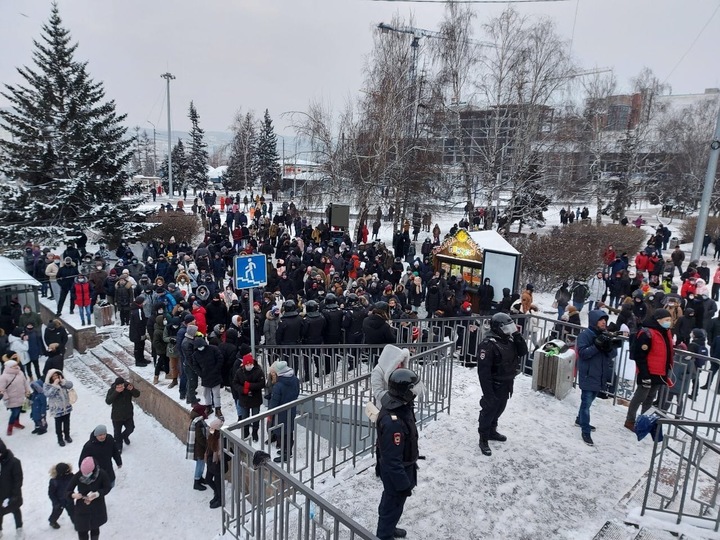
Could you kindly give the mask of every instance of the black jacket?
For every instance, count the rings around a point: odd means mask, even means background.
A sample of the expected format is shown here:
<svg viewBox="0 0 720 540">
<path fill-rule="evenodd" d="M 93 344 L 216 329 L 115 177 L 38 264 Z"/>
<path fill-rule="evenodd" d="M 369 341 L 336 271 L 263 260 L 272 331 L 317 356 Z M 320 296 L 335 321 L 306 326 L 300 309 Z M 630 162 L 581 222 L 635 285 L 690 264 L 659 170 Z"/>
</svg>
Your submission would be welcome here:
<svg viewBox="0 0 720 540">
<path fill-rule="evenodd" d="M 215 346 L 209 344 L 201 351 L 195 348 L 192 354 L 192 364 L 197 373 L 202 386 L 206 388 L 210 388 L 222 385 L 222 375 L 223 357 L 221 351 Z"/>
<path fill-rule="evenodd" d="M 362 326 L 365 344 L 383 344 L 396 343 L 396 334 L 395 332 L 385 319 L 375 313 L 372 313 L 365 318 Z"/>
<path fill-rule="evenodd" d="M 276 333 L 276 343 L 279 345 L 292 345 L 299 344 L 301 340 L 303 323 L 302 320 L 296 312 L 294 315 L 285 314 L 280 319 Z"/>
<path fill-rule="evenodd" d="M 87 504 L 82 499 L 78 500 L 73 500 L 75 506 L 73 520 L 76 531 L 86 531 L 99 528 L 107 522 L 107 512 L 105 502 L 105 497 L 111 489 L 111 480 L 106 472 L 97 466 L 95 470 L 87 483 L 83 482 L 81 473 L 77 472 L 73 477 L 68 487 L 68 499 L 76 488 L 78 492 L 84 496 L 91 492 L 97 492 L 99 496 Z"/>
<path fill-rule="evenodd" d="M 7 511 L 17 509 L 23 504 L 22 493 L 23 475 L 21 463 L 5 445 L 1 440 L 0 443 L 0 500 L 10 499 Z"/>
<path fill-rule="evenodd" d="M 242 407 L 249 408 L 260 407 L 263 402 L 263 392 L 266 382 L 264 373 L 261 367 L 256 363 L 251 371 L 247 371 L 242 364 L 242 360 L 238 359 L 239 365 L 235 373 L 232 385 L 233 394 L 239 402 Z"/>
<path fill-rule="evenodd" d="M 419 456 L 418 441 L 418 434 L 412 404 L 406 404 L 390 394 L 386 394 L 382 400 L 382 408 L 377 419 L 377 437 L 379 452 L 378 464 L 384 488 L 389 492 L 402 492 L 414 488 L 417 484 L 417 461 Z"/>
<path fill-rule="evenodd" d="M 115 473 L 112 463 L 113 459 L 119 467 L 122 466 L 122 458 L 114 439 L 112 435 L 107 434 L 105 440 L 101 442 L 95 436 L 92 431 L 90 437 L 83 447 L 78 462 L 79 467 L 84 458 L 90 456 L 95 460 L 96 465 L 100 467 L 108 476 L 112 483 L 115 479 Z"/>
<path fill-rule="evenodd" d="M 327 322 L 320 312 L 309 312 L 302 321 L 302 342 L 305 344 L 323 344 L 323 336 Z"/>
<path fill-rule="evenodd" d="M 342 332 L 343 318 L 344 316 L 343 311 L 336 307 L 328 308 L 321 312 L 326 321 L 326 326 L 325 326 L 323 339 L 325 344 L 338 344 L 342 343 Z"/>
<path fill-rule="evenodd" d="M 136 388 L 128 389 L 128 383 L 124 383 L 125 389 L 121 392 L 117 392 L 115 386 L 110 387 L 106 395 L 106 403 L 112 406 L 111 417 L 111 421 L 124 421 L 133 418 L 133 407 L 132 398 L 138 398 L 141 392 Z"/>
</svg>

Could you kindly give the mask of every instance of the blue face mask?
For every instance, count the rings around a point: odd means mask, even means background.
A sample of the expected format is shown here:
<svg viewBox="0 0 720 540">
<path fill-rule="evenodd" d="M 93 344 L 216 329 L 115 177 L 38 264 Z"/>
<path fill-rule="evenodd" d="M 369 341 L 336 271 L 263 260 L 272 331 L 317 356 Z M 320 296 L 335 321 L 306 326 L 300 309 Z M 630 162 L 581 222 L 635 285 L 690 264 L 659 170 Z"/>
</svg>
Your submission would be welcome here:
<svg viewBox="0 0 720 540">
<path fill-rule="evenodd" d="M 670 321 L 666 321 L 659 324 L 664 328 L 667 329 L 671 328 L 672 324 L 672 322 Z"/>
</svg>

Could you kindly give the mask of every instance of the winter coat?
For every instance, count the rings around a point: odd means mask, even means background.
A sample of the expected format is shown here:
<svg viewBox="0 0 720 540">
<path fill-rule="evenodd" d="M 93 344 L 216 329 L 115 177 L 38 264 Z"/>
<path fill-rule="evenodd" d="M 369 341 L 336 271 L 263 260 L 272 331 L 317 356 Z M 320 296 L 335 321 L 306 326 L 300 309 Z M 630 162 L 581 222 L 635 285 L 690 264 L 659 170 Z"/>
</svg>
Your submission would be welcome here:
<svg viewBox="0 0 720 540">
<path fill-rule="evenodd" d="M 431 285 L 428 289 L 425 301 L 425 307 L 428 314 L 433 314 L 439 309 L 440 303 L 440 291 L 438 285 Z"/>
<path fill-rule="evenodd" d="M 49 370 L 53 369 L 63 371 L 64 367 L 64 357 L 60 354 L 54 354 L 48 357 L 43 367 L 42 380 L 44 381 Z"/>
<path fill-rule="evenodd" d="M 207 325 L 206 312 L 205 308 L 201 306 L 197 306 L 192 309 L 192 315 L 195 316 L 195 320 L 194 324 L 198 327 L 198 331 L 202 333 L 203 335 L 207 335 L 208 326 Z"/>
<path fill-rule="evenodd" d="M 337 344 L 342 343 L 342 327 L 344 315 L 343 311 L 334 306 L 323 310 L 322 314 L 326 321 L 323 337 L 324 344 Z"/>
<path fill-rule="evenodd" d="M 221 299 L 213 300 L 208 303 L 205 309 L 206 313 L 207 328 L 211 330 L 217 325 L 226 325 L 228 322 L 228 314 L 227 307 Z"/>
<path fill-rule="evenodd" d="M 30 361 L 29 350 L 29 341 L 15 336 L 11 334 L 8 337 L 8 347 L 10 351 L 16 352 L 20 361 L 20 364 L 25 365 Z"/>
<path fill-rule="evenodd" d="M 50 472 L 51 478 L 48 487 L 48 495 L 54 508 L 72 504 L 72 500 L 69 497 L 69 487 L 73 477 L 73 473 L 69 472 L 62 476 L 58 476 L 57 471 L 55 466 L 53 466 Z M 67 469 L 70 470 L 69 464 Z"/>
<path fill-rule="evenodd" d="M 129 338 L 134 344 L 143 340 L 146 334 L 146 324 L 143 315 L 142 308 L 136 304 L 134 304 L 130 312 L 129 325 Z"/>
<path fill-rule="evenodd" d="M 6 366 L 0 378 L 0 393 L 2 394 L 5 404 L 8 409 L 21 407 L 27 395 L 31 394 L 31 388 L 26 378 L 19 365 Z"/>
<path fill-rule="evenodd" d="M 79 307 L 86 307 L 91 305 L 92 301 L 92 292 L 90 283 L 86 279 L 81 282 L 77 278 L 74 284 L 75 300 L 75 305 Z"/>
<path fill-rule="evenodd" d="M 14 455 L 11 450 L 7 449 L 4 442 L 0 441 L 0 501 L 10 500 L 6 511 L 17 509 L 23 504 L 22 493 L 23 475 L 21 463 Z"/>
<path fill-rule="evenodd" d="M 36 326 L 32 331 L 27 333 L 28 337 L 28 356 L 30 360 L 38 360 L 39 356 L 45 352 L 45 347 L 42 340 L 40 333 L 40 327 Z"/>
<path fill-rule="evenodd" d="M 266 380 L 265 375 L 261 367 L 256 362 L 252 370 L 247 371 L 239 359 L 240 364 L 235 373 L 232 384 L 232 390 L 241 407 L 249 409 L 259 407 L 263 404 L 263 391 L 266 385 Z"/>
<path fill-rule="evenodd" d="M 71 499 L 74 503 L 74 515 L 73 519 L 76 531 L 88 531 L 92 529 L 97 529 L 107 522 L 107 511 L 105 501 L 105 497 L 111 489 L 111 482 L 107 473 L 96 465 L 93 474 L 86 480 L 79 471 L 74 475 L 68 486 L 68 498 L 70 498 L 75 489 L 84 496 L 91 492 L 96 492 L 100 495 L 87 505 L 83 499 L 75 500 Z"/>
<path fill-rule="evenodd" d="M 111 386 L 107 391 L 105 400 L 107 404 L 112 406 L 111 415 L 112 422 L 122 422 L 133 418 L 134 410 L 132 399 L 140 396 L 140 391 L 133 386 L 132 390 L 128 388 L 128 384 L 126 381 L 124 390 L 117 393 L 115 385 Z"/>
<path fill-rule="evenodd" d="M 613 360 L 617 354 L 617 349 L 613 348 L 609 353 L 599 350 L 595 344 L 595 338 L 603 332 L 597 329 L 598 321 L 607 314 L 600 310 L 594 310 L 589 313 L 588 320 L 589 327 L 581 332 L 577 338 L 578 360 L 578 377 L 580 389 L 595 392 L 606 392 L 613 376 Z"/>
<path fill-rule="evenodd" d="M 272 409 L 289 403 L 299 398 L 300 386 L 299 380 L 292 369 L 288 369 L 285 373 L 278 374 L 277 381 L 272 387 L 271 396 L 268 409 Z M 290 431 L 294 430 L 294 421 L 297 411 L 297 407 L 293 407 L 289 410 L 286 410 L 277 414 L 275 425 L 282 424 L 289 427 Z"/>
<path fill-rule="evenodd" d="M 124 279 L 119 279 L 115 285 L 115 294 L 114 292 L 115 303 L 119 309 L 130 309 L 133 304 L 134 294 L 133 288 L 130 282 Z"/>
<path fill-rule="evenodd" d="M 47 412 L 47 399 L 44 394 L 43 383 L 39 380 L 35 380 L 30 385 L 32 392 L 30 399 L 32 403 L 30 418 L 37 424 L 39 425 L 46 416 Z"/>
<path fill-rule="evenodd" d="M 107 434 L 104 441 L 100 441 L 91 431 L 89 439 L 83 446 L 78 462 L 78 467 L 82 463 L 83 459 L 89 456 L 95 460 L 95 464 L 108 474 L 111 484 L 116 478 L 112 462 L 114 460 L 118 467 L 122 467 L 122 458 L 119 450 L 112 435 Z"/>
<path fill-rule="evenodd" d="M 372 313 L 364 319 L 362 327 L 365 344 L 383 344 L 396 343 L 397 340 L 395 331 L 384 318 L 377 314 Z"/>
<path fill-rule="evenodd" d="M 50 380 L 53 374 L 60 371 L 51 368 L 46 375 L 44 387 L 44 392 L 47 399 L 49 415 L 54 418 L 60 417 L 71 413 L 72 409 L 72 404 L 70 403 L 68 391 L 73 385 L 72 381 L 64 380 L 60 385 L 50 384 Z"/>
<path fill-rule="evenodd" d="M 78 274 L 78 270 L 74 263 L 67 266 L 64 264 L 60 267 L 57 273 L 57 280 L 62 290 L 70 291 L 74 283 L 75 278 Z"/>
<path fill-rule="evenodd" d="M 56 262 L 52 262 L 46 265 L 45 274 L 48 278 L 50 282 L 57 281 L 57 275 L 59 270 L 59 266 Z"/>
<path fill-rule="evenodd" d="M 218 347 L 208 344 L 202 351 L 195 349 L 192 353 L 192 365 L 200 379 L 201 385 L 206 388 L 211 388 L 222 385 L 222 375 L 223 357 Z"/>
<path fill-rule="evenodd" d="M 323 336 L 326 324 L 327 324 L 326 320 L 322 315 L 322 314 L 316 311 L 307 313 L 306 317 L 302 321 L 302 328 L 301 332 L 303 344 L 310 344 L 317 345 L 323 343 Z"/>
<path fill-rule="evenodd" d="M 268 312 L 263 327 L 263 334 L 265 337 L 265 345 L 272 346 L 277 345 L 276 338 L 276 334 L 279 322 L 277 318 L 270 313 L 272 312 Z"/>
<path fill-rule="evenodd" d="M 167 355 L 167 345 L 163 338 L 165 331 L 165 326 L 164 322 L 167 321 L 163 315 L 158 315 L 155 320 L 152 337 L 152 345 L 158 355 Z"/>
<path fill-rule="evenodd" d="M 19 316 L 17 325 L 22 329 L 26 328 L 27 324 L 32 324 L 35 330 L 39 331 L 42 326 L 42 321 L 40 315 L 32 310 L 28 313 L 24 312 L 25 308 L 26 309 L 31 307 L 27 305 L 23 307 L 23 313 Z"/>
<path fill-rule="evenodd" d="M 600 302 L 605 294 L 607 288 L 605 280 L 601 277 L 594 276 L 588 280 L 588 286 L 589 292 L 588 301 Z"/>
<path fill-rule="evenodd" d="M 295 345 L 300 343 L 302 335 L 302 328 L 303 324 L 302 320 L 296 312 L 283 314 L 279 322 L 276 334 L 276 341 L 278 345 Z"/>
</svg>

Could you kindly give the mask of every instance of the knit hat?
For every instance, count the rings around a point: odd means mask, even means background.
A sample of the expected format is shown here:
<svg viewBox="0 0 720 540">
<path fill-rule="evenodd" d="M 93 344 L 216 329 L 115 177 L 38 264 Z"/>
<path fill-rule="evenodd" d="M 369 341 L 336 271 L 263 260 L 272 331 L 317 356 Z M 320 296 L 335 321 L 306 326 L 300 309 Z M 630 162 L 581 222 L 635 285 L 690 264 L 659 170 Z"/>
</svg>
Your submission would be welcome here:
<svg viewBox="0 0 720 540">
<path fill-rule="evenodd" d="M 191 324 L 187 326 L 187 330 L 186 335 L 192 338 L 196 335 L 198 331 L 198 328 L 196 324 Z"/>
<path fill-rule="evenodd" d="M 195 320 L 195 316 L 189 313 L 184 316 L 184 322 L 190 322 Z"/>
<path fill-rule="evenodd" d="M 95 462 L 93 458 L 88 456 L 82 460 L 80 467 L 80 471 L 83 476 L 90 476 L 93 472 L 95 468 Z"/>
<path fill-rule="evenodd" d="M 242 357 L 242 364 L 243 366 L 254 365 L 254 359 L 252 355 L 253 354 L 247 354 Z"/>
<path fill-rule="evenodd" d="M 658 320 L 666 318 L 670 318 L 671 316 L 670 312 L 667 310 L 662 308 L 654 311 L 653 316 L 654 320 Z"/>
<path fill-rule="evenodd" d="M 526 287 L 527 290 L 532 291 L 534 290 L 534 288 L 533 284 L 529 283 L 528 283 Z"/>
<path fill-rule="evenodd" d="M 198 414 L 200 416 L 201 416 L 206 419 L 207 417 L 207 408 L 203 405 L 202 405 L 198 402 L 197 402 L 192 405 L 192 410 Z"/>
<path fill-rule="evenodd" d="M 209 429 L 214 431 L 215 430 L 219 430 L 223 425 L 223 421 L 219 418 L 215 417 L 217 418 L 215 418 L 209 422 Z"/>
<path fill-rule="evenodd" d="M 5 361 L 4 365 L 6 368 L 9 367 L 17 366 L 18 364 L 18 362 L 14 360 L 10 360 L 6 362 Z"/>
<path fill-rule="evenodd" d="M 471 311 L 472 307 L 471 303 L 466 301 L 461 304 L 461 307 L 462 311 L 468 312 Z"/>
<path fill-rule="evenodd" d="M 105 425 L 100 424 L 94 429 L 93 434 L 96 438 L 103 435 L 107 435 L 107 429 Z"/>
<path fill-rule="evenodd" d="M 139 295 L 141 296 L 136 297 L 134 301 L 135 304 L 140 306 L 144 304 L 145 300 L 145 298 L 143 295 Z"/>
<path fill-rule="evenodd" d="M 117 272 L 115 268 L 114 268 L 110 270 L 109 275 L 113 276 L 117 276 Z"/>
<path fill-rule="evenodd" d="M 287 362 L 280 360 L 278 360 L 271 366 L 275 372 L 279 375 L 280 375 L 290 370 L 290 369 L 287 364 Z"/>
</svg>

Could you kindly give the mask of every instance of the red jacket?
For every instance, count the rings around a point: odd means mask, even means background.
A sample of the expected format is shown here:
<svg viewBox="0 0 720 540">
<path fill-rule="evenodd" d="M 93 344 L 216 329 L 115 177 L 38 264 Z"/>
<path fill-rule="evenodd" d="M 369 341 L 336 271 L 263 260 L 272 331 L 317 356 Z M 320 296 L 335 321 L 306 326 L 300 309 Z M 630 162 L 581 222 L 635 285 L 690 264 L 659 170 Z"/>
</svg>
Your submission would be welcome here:
<svg viewBox="0 0 720 540">
<path fill-rule="evenodd" d="M 696 292 L 696 283 L 689 280 L 691 279 L 687 279 L 683 282 L 680 293 L 683 298 L 687 298 L 688 295 L 692 293 L 694 295 Z"/>
<path fill-rule="evenodd" d="M 645 253 L 641 252 L 635 257 L 635 265 L 638 271 L 642 271 L 643 272 L 648 269 L 649 257 Z"/>
<path fill-rule="evenodd" d="M 646 369 L 650 376 L 657 376 L 665 378 L 672 369 L 674 358 L 674 348 L 672 344 L 672 334 L 670 329 L 664 329 L 652 327 L 647 327 L 640 330 L 637 335 L 635 356 L 636 358 L 636 371 L 642 376 L 647 374 L 642 372 Z M 664 338 L 663 333 L 667 333 Z M 666 343 L 666 338 L 669 346 Z"/>
<path fill-rule="evenodd" d="M 192 309 L 192 315 L 195 316 L 195 324 L 198 328 L 198 331 L 202 333 L 203 335 L 207 335 L 207 330 L 206 311 L 204 307 L 200 306 Z"/>
<path fill-rule="evenodd" d="M 89 282 L 85 281 L 84 283 L 77 282 L 74 284 L 75 300 L 75 305 L 79 307 L 85 307 L 91 305 L 91 291 Z"/>
</svg>

